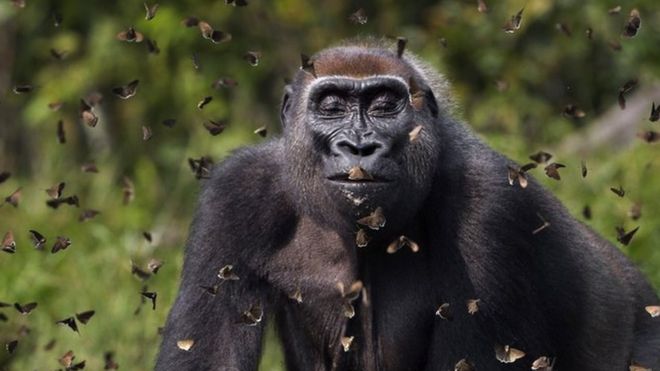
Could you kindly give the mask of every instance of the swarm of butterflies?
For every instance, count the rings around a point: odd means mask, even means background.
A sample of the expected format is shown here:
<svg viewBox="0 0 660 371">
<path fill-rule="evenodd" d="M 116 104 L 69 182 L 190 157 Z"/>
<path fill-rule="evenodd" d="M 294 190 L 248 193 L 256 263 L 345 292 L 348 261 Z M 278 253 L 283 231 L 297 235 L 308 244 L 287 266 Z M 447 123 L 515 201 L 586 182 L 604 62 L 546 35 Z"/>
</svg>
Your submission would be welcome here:
<svg viewBox="0 0 660 371">
<path fill-rule="evenodd" d="M 529 156 L 531 161 L 520 166 L 511 163 L 506 169 L 509 186 L 528 187 L 528 172 L 542 165 L 546 176 L 561 181 L 560 170 L 567 165 L 552 161 L 553 155 L 543 150 Z M 386 220 L 381 207 L 356 221 L 360 227 L 357 232 L 355 242 L 358 247 L 365 247 L 370 242 L 369 231 L 376 231 L 385 226 Z M 187 17 L 180 23 L 187 28 L 197 28 L 202 38 L 214 43 L 224 43 L 232 40 L 232 34 L 217 29 L 207 22 L 195 17 Z M 345 287 L 341 282 L 337 285 L 345 316 L 351 319 L 355 314 L 354 302 L 361 296 L 365 301 L 364 288 L 360 280 Z M 94 128 L 100 122 L 95 110 L 104 98 L 99 92 L 80 99 L 78 112 L 81 123 Z M 48 207 L 56 209 L 63 205 L 81 207 L 77 195 L 65 195 L 66 182 L 59 182 L 46 190 Z M 67 236 L 54 236 L 52 245 L 47 246 L 48 238 L 35 230 L 28 230 L 34 249 L 43 250 L 48 246 L 52 255 L 65 250 L 73 243 Z M 116 33 L 117 41 L 129 43 L 145 43 L 148 52 L 155 55 L 160 52 L 157 43 L 133 27 Z M 95 314 L 95 310 L 86 310 L 55 321 L 54 325 L 63 326 L 79 334 L 79 324 L 87 325 Z M 217 295 L 220 285 L 239 279 L 232 264 L 219 268 L 216 284 L 199 288 L 208 294 Z M 501 363 L 513 363 L 525 356 L 525 351 L 506 345 L 496 345 L 493 354 Z M 196 179 L 208 179 L 213 160 L 206 155 L 197 159 L 189 158 L 188 163 Z M 143 268 L 132 262 L 131 273 L 144 282 L 157 273 L 164 262 L 152 258 Z M 641 28 L 641 15 L 637 9 L 631 9 L 622 29 L 621 36 L 625 38 L 635 37 Z M 0 321 L 7 321 L 9 317 L 1 310 L 12 308 L 25 317 L 39 306 L 36 302 L 9 304 L 0 301 Z M 239 322 L 249 326 L 257 326 L 263 318 L 263 309 L 258 305 L 252 305 L 243 312 Z M 136 96 L 140 81 L 135 79 L 123 85 L 112 88 L 111 93 L 120 99 L 126 100 Z M 421 247 L 407 236 L 401 236 L 387 246 L 387 253 L 393 254 L 405 247 L 416 253 Z M 68 351 L 57 359 L 64 370 L 80 370 L 85 368 L 85 360 L 77 360 L 73 351 Z M 520 29 L 523 19 L 524 7 L 508 19 L 501 28 L 504 32 L 512 34 Z M 626 95 L 637 87 L 638 81 L 632 78 L 619 88 L 617 99 L 620 109 L 626 109 Z M 141 304 L 135 310 L 136 315 L 148 300 L 155 311 L 158 294 L 144 285 L 140 293 Z M 9 255 L 17 252 L 13 231 L 6 231 L 1 241 L 0 250 Z M 229 124 L 223 120 L 207 120 L 202 126 L 213 136 L 221 134 Z M 629 230 L 616 226 L 617 240 L 627 247 L 640 227 Z M 541 356 L 533 362 L 531 370 L 552 371 L 555 359 Z M 130 203 L 135 195 L 132 180 L 125 176 L 122 181 L 123 203 Z M 451 320 L 455 309 L 448 303 L 442 303 L 434 314 L 443 320 Z M 372 176 L 357 166 L 347 170 L 348 180 L 368 180 Z M 562 112 L 566 117 L 579 119 L 585 116 L 585 112 L 576 105 L 567 104 Z M 347 16 L 349 21 L 357 25 L 367 24 L 367 12 L 361 8 Z M 0 207 L 6 204 L 18 208 L 21 198 L 21 187 L 5 197 Z M 660 132 L 649 130 L 637 134 L 640 139 L 649 143 L 660 142 Z M 314 60 L 302 53 L 300 69 L 315 76 Z M 258 51 L 247 51 L 242 58 L 252 66 L 258 66 L 262 54 Z M 112 352 L 105 352 L 104 357 L 104 370 L 119 369 Z M 212 88 L 235 87 L 238 83 L 233 79 L 225 77 L 213 82 Z M 159 5 L 144 3 L 145 19 L 150 21 L 156 17 Z M 80 223 L 95 218 L 101 211 L 83 208 L 79 216 Z M 480 299 L 467 300 L 465 308 L 471 316 L 479 312 Z M 195 344 L 195 339 L 179 339 L 176 344 L 181 351 L 190 351 Z M 12 89 L 15 94 L 28 94 L 35 89 L 31 84 L 17 84 Z M 660 121 L 660 105 L 652 101 L 649 122 Z M 455 371 L 471 371 L 475 369 L 468 359 L 462 359 L 455 366 Z M 408 40 L 399 36 L 396 40 L 397 56 L 402 57 Z M 57 125 L 57 141 L 66 144 L 66 134 L 61 119 Z M 529 233 L 536 234 L 552 225 L 539 213 L 539 227 Z M 20 344 L 18 338 L 4 344 L 5 351 L 12 355 Z M 637 221 L 641 216 L 641 206 L 635 203 L 628 214 Z M 142 139 L 147 142 L 154 135 L 151 127 L 144 125 L 142 129 Z M 81 171 L 91 173 L 99 172 L 95 163 L 91 162 L 82 165 Z M 418 125 L 409 134 L 410 142 L 415 142 L 421 134 L 422 126 Z M 353 337 L 343 337 L 340 342 L 344 351 L 350 351 Z M 651 317 L 660 317 L 660 306 L 647 306 L 646 310 Z M 224 0 L 227 5 L 243 7 L 248 5 L 248 0 Z M 200 111 L 214 99 L 205 95 L 196 105 Z M 488 13 L 488 7 L 484 0 L 477 0 L 477 12 Z M 625 197 L 626 192 L 621 185 L 610 189 L 617 197 Z M 57 28 L 62 24 L 63 16 L 53 11 L 53 23 Z M 59 60 L 65 58 L 65 52 L 50 49 L 52 57 Z M 556 28 L 570 37 L 572 31 L 564 24 L 558 23 Z M 55 112 L 63 106 L 63 102 L 50 102 L 47 107 Z M 0 185 L 12 176 L 10 172 L 0 170 Z M 175 117 L 162 120 L 162 125 L 172 128 L 176 123 Z M 303 300 L 300 289 L 289 296 L 300 304 Z M 24 9 L 27 0 L 10 0 L 15 7 Z M 268 132 L 265 125 L 253 132 L 265 138 Z M 591 209 L 586 205 L 582 213 L 586 219 L 591 219 Z M 588 173 L 586 162 L 581 162 L 581 176 L 586 177 Z M 607 10 L 611 14 L 619 14 L 622 10 L 621 5 Z M 56 343 L 54 339 L 45 345 L 44 350 L 52 350 Z M 642 366 L 633 364 L 629 370 L 638 371 L 648 370 Z M 621 50 L 621 45 L 617 42 L 609 42 L 612 50 Z M 199 59 L 193 53 L 193 66 L 199 70 Z M 587 28 L 585 32 L 588 39 L 592 39 L 593 29 Z M 29 329 L 23 326 L 18 337 L 27 335 Z M 147 242 L 152 240 L 150 232 L 142 232 Z M 506 89 L 505 83 L 498 81 L 498 89 Z M 446 48 L 446 39 L 440 41 Z"/>
</svg>

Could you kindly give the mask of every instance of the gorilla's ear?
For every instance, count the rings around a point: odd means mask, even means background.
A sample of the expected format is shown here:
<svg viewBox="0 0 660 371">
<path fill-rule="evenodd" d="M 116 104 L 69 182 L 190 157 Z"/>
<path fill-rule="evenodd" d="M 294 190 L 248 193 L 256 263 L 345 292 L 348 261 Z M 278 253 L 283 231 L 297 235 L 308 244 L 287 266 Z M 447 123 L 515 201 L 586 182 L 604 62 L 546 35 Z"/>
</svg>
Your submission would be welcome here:
<svg viewBox="0 0 660 371">
<path fill-rule="evenodd" d="M 425 100 L 428 107 L 431 113 L 432 117 L 437 118 L 439 113 L 438 103 L 434 94 L 431 88 L 429 87 L 425 87 Z"/>
<path fill-rule="evenodd" d="M 284 94 L 282 99 L 280 115 L 281 123 L 283 128 L 286 127 L 290 119 L 290 110 L 291 102 L 290 100 L 293 93 L 293 89 L 291 84 L 287 84 L 284 89 Z"/>
</svg>

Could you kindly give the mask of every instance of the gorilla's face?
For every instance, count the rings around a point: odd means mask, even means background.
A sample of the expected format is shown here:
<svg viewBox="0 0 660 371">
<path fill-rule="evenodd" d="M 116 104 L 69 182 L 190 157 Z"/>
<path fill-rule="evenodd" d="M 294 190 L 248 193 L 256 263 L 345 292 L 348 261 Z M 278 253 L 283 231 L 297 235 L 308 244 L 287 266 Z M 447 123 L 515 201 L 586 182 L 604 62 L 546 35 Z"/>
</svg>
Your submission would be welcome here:
<svg viewBox="0 0 660 371">
<path fill-rule="evenodd" d="M 314 212 L 323 212 L 332 207 L 353 220 L 381 206 L 388 214 L 388 222 L 395 213 L 402 219 L 408 218 L 417 210 L 430 189 L 438 151 L 435 131 L 437 108 L 432 92 L 420 83 L 413 83 L 413 73 L 401 73 L 406 70 L 399 65 L 397 70 L 386 70 L 368 74 L 340 74 L 342 68 L 354 69 L 360 59 L 347 52 L 342 54 L 337 52 L 332 54 L 332 66 L 338 70 L 316 76 L 302 76 L 285 98 L 283 120 L 286 126 L 285 133 L 290 171 L 297 191 L 296 198 L 303 207 Z M 377 62 L 383 60 L 392 65 L 403 63 L 399 60 L 390 61 L 387 56 L 373 56 Z M 321 58 L 317 71 L 322 69 L 324 59 Z"/>
<path fill-rule="evenodd" d="M 376 76 L 366 78 L 326 77 L 314 80 L 309 87 L 307 97 L 307 124 L 321 161 L 318 175 L 326 186 L 345 195 L 357 206 L 370 199 L 392 198 L 394 192 L 399 189 L 409 176 L 403 163 L 403 152 L 409 139 L 408 133 L 414 129 L 413 115 L 409 90 L 406 82 L 395 76 Z"/>
</svg>

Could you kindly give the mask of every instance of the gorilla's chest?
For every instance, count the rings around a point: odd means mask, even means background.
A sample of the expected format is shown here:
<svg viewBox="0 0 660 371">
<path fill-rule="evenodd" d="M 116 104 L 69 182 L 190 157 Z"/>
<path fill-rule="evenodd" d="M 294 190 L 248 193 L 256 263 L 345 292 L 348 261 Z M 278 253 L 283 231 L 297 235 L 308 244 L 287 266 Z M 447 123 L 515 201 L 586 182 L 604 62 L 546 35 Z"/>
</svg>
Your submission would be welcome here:
<svg viewBox="0 0 660 371">
<path fill-rule="evenodd" d="M 340 369 L 374 370 L 378 369 L 397 370 L 422 369 L 434 321 L 434 306 L 429 304 L 429 297 L 433 296 L 430 284 L 428 268 L 423 252 L 415 254 L 403 250 L 394 255 L 382 254 L 365 254 L 361 249 L 381 249 L 385 252 L 386 246 L 369 246 L 361 248 L 345 243 L 336 233 L 321 229 L 311 221 L 302 219 L 292 240 L 272 260 L 273 267 L 283 266 L 282 262 L 287 261 L 287 271 L 273 271 L 271 278 L 273 284 L 287 297 L 279 323 L 282 336 L 295 337 L 296 348 L 302 343 L 307 344 L 309 355 L 288 355 L 307 359 L 311 353 L 316 360 L 313 366 L 331 370 L 333 362 Z M 343 297 L 339 286 L 343 285 L 346 292 L 350 285 L 359 280 L 364 284 L 359 296 L 354 299 Z M 420 364 L 411 364 L 409 360 L 419 360 Z M 351 317 L 349 307 L 354 308 L 355 314 Z M 285 345 L 293 340 L 284 339 Z M 307 362 L 299 365 L 309 367 Z"/>
</svg>

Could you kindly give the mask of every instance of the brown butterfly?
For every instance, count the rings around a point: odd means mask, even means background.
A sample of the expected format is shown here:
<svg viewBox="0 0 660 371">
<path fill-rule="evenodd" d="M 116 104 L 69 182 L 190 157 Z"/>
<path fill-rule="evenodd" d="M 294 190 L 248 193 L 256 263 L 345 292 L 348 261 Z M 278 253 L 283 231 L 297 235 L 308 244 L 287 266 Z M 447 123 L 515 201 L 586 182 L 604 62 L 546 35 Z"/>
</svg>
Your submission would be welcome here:
<svg viewBox="0 0 660 371">
<path fill-rule="evenodd" d="M 650 368 L 645 367 L 640 364 L 633 361 L 630 365 L 629 367 L 629 371 L 652 371 L 652 369 Z"/>
<path fill-rule="evenodd" d="M 466 302 L 468 314 L 472 315 L 476 314 L 479 310 L 479 307 L 480 299 L 470 299 Z"/>
<path fill-rule="evenodd" d="M 138 85 L 140 81 L 136 79 L 123 86 L 112 88 L 112 92 L 118 97 L 122 99 L 128 99 L 132 97 L 136 94 Z"/>
<path fill-rule="evenodd" d="M 520 167 L 515 167 L 507 164 L 508 172 L 508 182 L 512 187 L 517 181 L 521 188 L 526 188 L 528 185 L 527 175 L 526 174 L 528 171 L 537 167 L 537 163 L 528 163 Z"/>
<path fill-rule="evenodd" d="M 94 128 L 97 124 L 99 119 L 98 118 L 93 111 L 92 106 L 88 104 L 85 100 L 81 99 L 80 102 L 79 115 L 83 122 L 87 125 Z"/>
<path fill-rule="evenodd" d="M 620 5 L 618 5 L 612 8 L 608 9 L 608 14 L 612 15 L 619 14 L 622 8 Z"/>
<path fill-rule="evenodd" d="M 178 340 L 177 343 L 177 347 L 182 350 L 187 351 L 189 351 L 193 346 L 195 342 L 194 340 L 190 339 L 184 339 L 182 340 Z"/>
<path fill-rule="evenodd" d="M 367 216 L 359 219 L 357 221 L 358 224 L 363 225 L 373 230 L 378 230 L 386 225 L 386 221 L 382 207 L 377 207 L 374 211 Z"/>
<path fill-rule="evenodd" d="M 344 352 L 349 352 L 354 339 L 354 336 L 346 337 L 347 336 L 342 336 L 341 340 L 341 344 Z"/>
<path fill-rule="evenodd" d="M 51 339 L 45 346 L 44 344 L 43 350 L 45 351 L 49 351 L 53 349 L 56 343 L 56 341 L 55 339 Z"/>
<path fill-rule="evenodd" d="M 416 141 L 418 138 L 422 130 L 422 125 L 418 125 L 409 132 L 409 140 L 411 143 Z"/>
<path fill-rule="evenodd" d="M 577 106 L 573 104 L 567 104 L 563 110 L 563 114 L 565 117 L 578 119 L 586 116 L 586 113 Z"/>
<path fill-rule="evenodd" d="M 123 204 L 126 205 L 133 201 L 133 200 L 135 196 L 135 188 L 133 183 L 129 177 L 125 176 L 122 179 L 122 188 L 123 200 Z"/>
<path fill-rule="evenodd" d="M 227 126 L 227 122 L 223 120 L 218 120 L 216 121 L 210 120 L 207 121 L 203 123 L 203 125 L 206 130 L 213 136 L 216 136 L 220 134 L 225 130 Z"/>
<path fill-rule="evenodd" d="M 256 134 L 263 138 L 265 138 L 267 135 L 268 131 L 266 126 L 262 126 L 254 130 L 254 134 Z"/>
<path fill-rule="evenodd" d="M 642 214 L 641 209 L 642 205 L 639 203 L 634 203 L 628 212 L 628 216 L 633 220 L 637 220 L 641 218 Z"/>
<path fill-rule="evenodd" d="M 555 360 L 554 358 L 550 358 L 546 356 L 542 356 L 538 358 L 532 363 L 531 370 L 546 371 L 552 371 L 554 366 Z"/>
<path fill-rule="evenodd" d="M 530 159 L 535 162 L 541 164 L 546 163 L 554 156 L 548 152 L 540 151 L 536 153 L 529 156 Z"/>
<path fill-rule="evenodd" d="M 197 108 L 201 110 L 202 109 L 210 102 L 212 101 L 213 97 L 209 96 L 207 96 L 198 102 L 197 107 Z"/>
<path fill-rule="evenodd" d="M 453 314 L 450 309 L 450 304 L 448 303 L 444 303 L 439 306 L 439 307 L 435 313 L 435 315 L 439 317 L 444 320 L 449 320 L 449 321 L 453 320 Z"/>
<path fill-rule="evenodd" d="M 158 55 L 160 52 L 160 50 L 156 41 L 148 38 L 145 39 L 145 43 L 148 53 L 151 54 Z"/>
<path fill-rule="evenodd" d="M 557 30 L 561 32 L 568 37 L 570 37 L 572 36 L 572 32 L 569 27 L 565 23 L 561 22 L 555 24 L 555 26 Z"/>
<path fill-rule="evenodd" d="M 109 351 L 104 353 L 104 370 L 115 370 L 119 369 L 119 365 L 115 362 L 114 357 L 114 353 Z"/>
<path fill-rule="evenodd" d="M 542 222 L 542 224 L 534 230 L 532 232 L 533 235 L 537 234 L 543 230 L 551 226 L 550 225 L 550 224 L 543 216 L 538 213 L 537 214 L 537 215 Z"/>
<path fill-rule="evenodd" d="M 143 41 L 144 37 L 142 33 L 136 31 L 133 27 L 129 27 L 128 30 L 120 32 L 116 35 L 116 38 L 121 41 L 130 42 L 134 42 L 139 43 Z"/>
<path fill-rule="evenodd" d="M 143 125 L 142 128 L 142 137 L 143 141 L 148 141 L 153 135 L 152 129 L 148 126 L 147 125 Z"/>
<path fill-rule="evenodd" d="M 625 94 L 629 92 L 636 87 L 638 83 L 638 79 L 632 79 L 627 81 L 624 85 L 620 87 L 618 97 L 618 103 L 621 109 L 625 109 L 626 105 Z"/>
<path fill-rule="evenodd" d="M 194 27 L 199 25 L 199 19 L 191 16 L 192 17 L 187 17 L 182 20 L 181 24 L 186 27 Z"/>
<path fill-rule="evenodd" d="M 152 310 L 155 310 L 156 308 L 157 293 L 155 292 L 150 292 L 144 291 L 140 294 L 144 297 L 152 301 Z"/>
<path fill-rule="evenodd" d="M 74 317 L 69 317 L 62 320 L 57 321 L 54 323 L 68 326 L 70 329 L 77 333 L 79 333 L 76 321 L 75 321 Z"/>
<path fill-rule="evenodd" d="M 30 238 L 36 250 L 43 250 L 44 247 L 47 241 L 47 239 L 41 234 L 35 230 L 29 230 L 30 236 Z"/>
<path fill-rule="evenodd" d="M 18 343 L 18 341 L 17 340 L 13 340 L 6 343 L 5 348 L 6 350 L 10 355 L 14 353 L 17 347 Z"/>
<path fill-rule="evenodd" d="M 639 226 L 627 232 L 625 231 L 623 227 L 616 226 L 618 227 L 614 228 L 616 229 L 617 235 L 617 241 L 618 241 L 625 246 L 627 246 L 631 241 L 633 237 L 638 230 Z"/>
<path fill-rule="evenodd" d="M 241 318 L 241 322 L 249 326 L 256 326 L 262 321 L 263 317 L 263 311 L 260 305 L 252 305 L 249 309 L 243 312 Z"/>
<path fill-rule="evenodd" d="M 13 233 L 10 229 L 4 236 L 2 242 L 2 247 L 1 245 L 2 251 L 3 251 L 7 253 L 14 254 L 16 250 L 16 244 Z"/>
<path fill-rule="evenodd" d="M 37 306 L 38 305 L 35 301 L 30 303 L 24 304 L 22 305 L 18 303 L 14 303 L 14 307 L 19 313 L 23 315 L 27 315 L 31 313 Z"/>
<path fill-rule="evenodd" d="M 637 35 L 638 31 L 641 26 L 641 19 L 638 9 L 633 8 L 630 13 L 622 34 L 622 36 L 627 37 L 633 37 Z"/>
<path fill-rule="evenodd" d="M 486 13 L 488 12 L 488 8 L 484 0 L 477 0 L 477 5 L 478 3 L 477 9 L 479 13 Z"/>
<path fill-rule="evenodd" d="M 368 19 L 366 12 L 363 8 L 359 8 L 354 12 L 349 15 L 348 19 L 351 23 L 356 24 L 363 25 L 367 23 Z"/>
<path fill-rule="evenodd" d="M 27 84 L 17 84 L 19 85 L 15 85 L 12 90 L 15 94 L 21 94 L 28 93 L 32 92 L 34 88 L 33 85 Z"/>
<path fill-rule="evenodd" d="M 645 311 L 653 318 L 660 317 L 660 306 L 652 305 L 654 306 L 647 306 L 645 307 Z"/>
<path fill-rule="evenodd" d="M 544 169 L 547 176 L 556 180 L 561 180 L 560 174 L 559 173 L 559 169 L 565 167 L 565 165 L 558 163 L 552 163 L 548 165 L 544 168 Z"/>
<path fill-rule="evenodd" d="M 64 189 L 66 184 L 65 182 L 61 182 L 45 190 L 49 197 L 54 198 L 52 199 L 57 199 L 61 197 L 63 189 Z"/>
<path fill-rule="evenodd" d="M 101 213 L 100 211 L 92 209 L 86 209 L 81 212 L 79 218 L 78 216 L 78 221 L 81 222 L 85 222 L 91 219 L 92 219 Z"/>
<path fill-rule="evenodd" d="M 71 195 L 73 196 L 69 196 L 62 198 L 46 200 L 46 205 L 54 209 L 57 209 L 60 205 L 65 204 L 73 206 L 79 207 L 79 200 L 77 196 L 75 195 Z"/>
<path fill-rule="evenodd" d="M 57 124 L 57 128 L 56 133 L 58 142 L 61 144 L 65 144 L 66 142 L 66 134 L 64 129 L 63 120 L 59 120 Z"/>
<path fill-rule="evenodd" d="M 60 60 L 62 60 L 66 57 L 67 53 L 66 51 L 60 51 L 56 49 L 52 48 L 50 50 L 50 54 L 54 59 L 62 61 Z"/>
<path fill-rule="evenodd" d="M 304 54 L 300 54 L 301 60 L 301 66 L 300 68 L 304 71 L 310 74 L 314 77 L 316 77 L 316 74 L 314 65 L 314 61 L 308 56 Z"/>
<path fill-rule="evenodd" d="M 349 302 L 356 301 L 359 296 L 361 292 L 364 287 L 363 282 L 359 280 L 352 282 L 348 289 L 344 286 L 343 282 L 337 282 L 337 287 L 339 290 L 341 297 Z"/>
<path fill-rule="evenodd" d="M 75 314 L 76 319 L 81 323 L 86 325 L 93 316 L 94 316 L 95 312 L 94 310 L 89 310 L 79 313 Z"/>
<path fill-rule="evenodd" d="M 524 8 L 522 8 L 522 9 L 512 16 L 510 20 L 507 21 L 503 27 L 503 30 L 507 33 L 513 33 L 519 29 L 521 25 Z"/>
<path fill-rule="evenodd" d="M 1 184 L 11 177 L 11 173 L 7 171 L 3 171 L 1 172 L 0 173 L 0 184 Z"/>
<path fill-rule="evenodd" d="M 587 176 L 588 170 L 586 165 L 586 161 L 582 160 L 581 163 L 581 173 L 583 178 L 585 178 Z"/>
<path fill-rule="evenodd" d="M 246 0 L 225 0 L 225 4 L 234 6 L 235 7 L 243 7 L 248 5 L 248 1 Z"/>
<path fill-rule="evenodd" d="M 652 131 L 654 130 L 648 130 L 650 131 L 645 131 L 637 134 L 638 137 L 648 143 L 654 143 L 660 141 L 660 132 Z"/>
<path fill-rule="evenodd" d="M 592 216 L 592 212 L 590 207 L 589 205 L 585 205 L 582 212 L 583 217 L 588 220 L 591 220 Z"/>
<path fill-rule="evenodd" d="M 239 280 L 239 276 L 234 272 L 234 268 L 233 265 L 226 265 L 220 269 L 218 274 L 217 277 L 224 281 L 230 281 Z"/>
<path fill-rule="evenodd" d="M 369 244 L 370 238 L 367 233 L 365 229 L 359 229 L 356 235 L 356 246 L 359 247 L 365 247 Z"/>
<path fill-rule="evenodd" d="M 151 20 L 154 18 L 159 7 L 159 6 L 158 2 L 150 6 L 149 6 L 145 1 L 144 6 L 146 12 L 145 19 L 147 20 Z"/>
<path fill-rule="evenodd" d="M 213 296 L 217 295 L 218 289 L 219 289 L 219 285 L 215 284 L 217 285 L 209 286 L 199 285 L 199 287 L 209 294 Z"/>
<path fill-rule="evenodd" d="M 140 279 L 144 281 L 150 278 L 151 274 L 137 266 L 134 262 L 131 261 L 131 274 L 133 274 L 139 278 Z"/>
<path fill-rule="evenodd" d="M 61 236 L 57 236 L 54 244 L 51 250 L 52 255 L 53 254 L 66 249 L 71 245 L 71 241 L 69 238 Z"/>
<path fill-rule="evenodd" d="M 587 27 L 585 30 L 585 33 L 588 39 L 591 40 L 593 39 L 593 29 L 591 27 Z"/>
<path fill-rule="evenodd" d="M 20 201 L 22 193 L 21 192 L 21 188 L 19 187 L 7 197 L 5 197 L 4 202 L 13 205 L 11 206 L 17 207 Z"/>
<path fill-rule="evenodd" d="M 659 104 L 656 108 L 655 102 L 652 102 L 652 106 L 651 111 L 649 118 L 649 121 L 654 122 L 660 120 L 660 106 Z"/>
<path fill-rule="evenodd" d="M 215 80 L 212 84 L 212 88 L 217 89 L 224 87 L 230 88 L 238 86 L 238 82 L 231 78 L 225 77 Z"/>
<path fill-rule="evenodd" d="M 170 118 L 162 121 L 162 124 L 170 128 L 172 128 L 176 123 L 176 119 Z"/>
<path fill-rule="evenodd" d="M 210 170 L 213 163 L 212 158 L 205 156 L 203 156 L 198 159 L 189 158 L 188 161 L 190 167 L 194 174 L 196 179 L 206 179 L 210 178 Z"/>
<path fill-rule="evenodd" d="M 98 173 L 98 169 L 95 163 L 94 162 L 91 162 L 81 165 L 81 171 L 87 173 Z"/>
<path fill-rule="evenodd" d="M 247 61 L 250 65 L 254 67 L 258 66 L 261 56 L 261 52 L 257 51 L 248 51 L 243 55 L 243 59 Z"/>
<path fill-rule="evenodd" d="M 197 25 L 201 31 L 202 37 L 211 41 L 214 43 L 218 43 L 227 42 L 232 39 L 232 35 L 222 31 L 212 29 L 214 28 L 210 24 L 204 21 L 199 21 Z"/>
<path fill-rule="evenodd" d="M 388 245 L 386 252 L 389 254 L 394 254 L 402 248 L 408 246 L 413 253 L 419 252 L 419 248 L 418 244 L 407 237 L 402 235 L 397 239 Z"/>
<path fill-rule="evenodd" d="M 625 196 L 625 191 L 622 186 L 620 186 L 617 188 L 611 187 L 610 190 L 618 196 L 622 198 L 623 197 Z"/>
<path fill-rule="evenodd" d="M 524 352 L 515 348 L 513 348 L 508 345 L 500 346 L 498 344 L 495 348 L 495 355 L 497 360 L 503 363 L 512 363 L 525 356 Z"/>
<path fill-rule="evenodd" d="M 295 291 L 291 294 L 290 293 L 289 298 L 295 301 L 300 304 L 301 303 L 303 302 L 302 292 L 300 288 L 301 287 L 297 287 Z"/>
<path fill-rule="evenodd" d="M 147 268 L 151 273 L 156 274 L 158 274 L 157 273 L 164 263 L 158 259 L 152 258 L 148 261 L 147 266 Z"/>
<path fill-rule="evenodd" d="M 363 169 L 359 166 L 356 165 L 351 168 L 347 171 L 348 176 L 348 180 L 357 181 L 369 180 L 373 180 L 373 178 L 367 171 Z"/>
<path fill-rule="evenodd" d="M 407 43 L 407 39 L 404 37 L 397 37 L 397 57 L 401 58 L 402 57 L 406 47 Z"/>
</svg>

